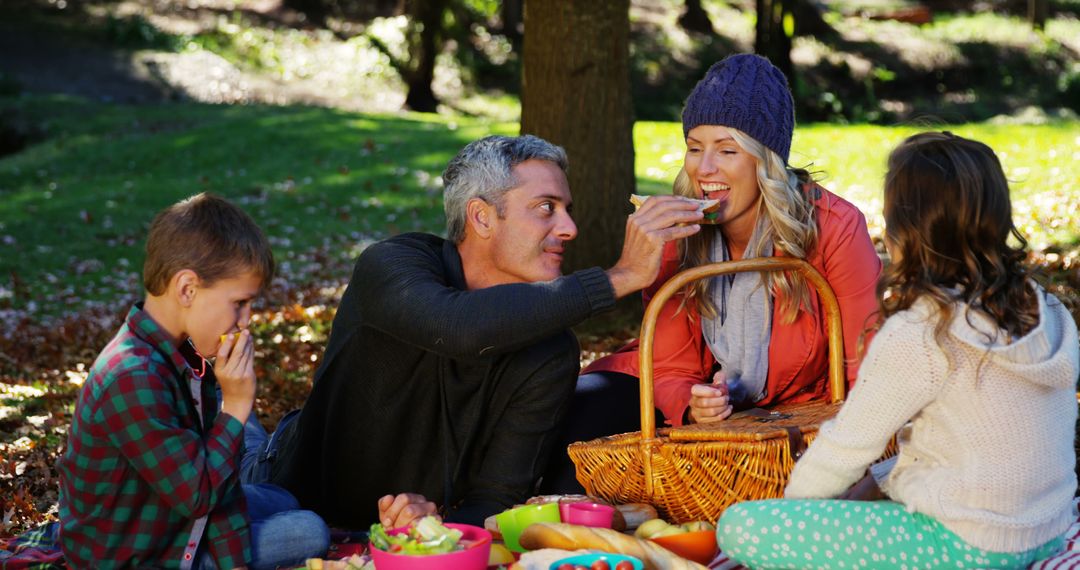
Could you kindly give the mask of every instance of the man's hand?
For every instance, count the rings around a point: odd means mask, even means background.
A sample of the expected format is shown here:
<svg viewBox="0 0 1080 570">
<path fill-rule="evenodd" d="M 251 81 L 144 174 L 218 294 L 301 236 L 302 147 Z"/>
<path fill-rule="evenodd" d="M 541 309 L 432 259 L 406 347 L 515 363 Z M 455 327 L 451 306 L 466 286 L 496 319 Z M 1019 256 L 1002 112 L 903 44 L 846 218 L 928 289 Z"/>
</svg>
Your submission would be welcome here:
<svg viewBox="0 0 1080 570">
<path fill-rule="evenodd" d="M 870 501 L 883 500 L 887 498 L 880 488 L 872 475 L 867 473 L 863 478 L 842 494 L 836 498 L 842 500 L 865 501 Z"/>
<path fill-rule="evenodd" d="M 607 273 L 618 298 L 642 289 L 653 283 L 659 273 L 664 243 L 672 240 L 685 238 L 698 232 L 701 227 L 697 224 L 703 217 L 696 203 L 676 196 L 653 196 L 644 203 L 641 208 L 627 219 L 624 244 L 620 259 Z"/>
<path fill-rule="evenodd" d="M 719 421 L 727 418 L 733 412 L 733 406 L 730 404 L 726 379 L 726 375 L 722 370 L 715 373 L 712 384 L 698 384 L 693 386 L 691 390 L 690 410 L 689 416 L 693 423 L 703 423 Z"/>
<path fill-rule="evenodd" d="M 384 528 L 389 529 L 407 526 L 415 520 L 431 515 L 438 517 L 436 505 L 421 495 L 412 493 L 403 493 L 396 496 L 390 495 L 384 496 L 378 500 L 379 519 Z"/>
<path fill-rule="evenodd" d="M 215 373 L 222 391 L 222 411 L 234 417 L 242 423 L 246 422 L 254 404 L 256 383 L 254 368 L 254 344 L 249 331 L 245 329 L 234 335 L 227 335 L 218 350 L 215 362 Z"/>
</svg>

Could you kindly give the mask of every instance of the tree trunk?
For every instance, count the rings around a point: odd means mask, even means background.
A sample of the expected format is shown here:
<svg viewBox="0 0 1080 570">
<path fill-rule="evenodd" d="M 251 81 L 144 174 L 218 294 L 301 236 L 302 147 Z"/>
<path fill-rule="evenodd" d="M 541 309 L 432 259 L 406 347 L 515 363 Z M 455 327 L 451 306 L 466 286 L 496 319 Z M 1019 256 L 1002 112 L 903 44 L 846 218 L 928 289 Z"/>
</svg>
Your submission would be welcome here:
<svg viewBox="0 0 1080 570">
<path fill-rule="evenodd" d="M 836 31 L 824 18 L 818 5 L 810 0 L 795 0 L 793 8 L 795 23 L 794 36 L 825 38 L 834 38 L 839 35 Z"/>
<path fill-rule="evenodd" d="M 788 78 L 789 84 L 794 85 L 793 67 L 790 55 L 792 44 L 791 35 L 794 29 L 794 16 L 793 9 L 795 0 L 755 0 L 757 20 L 755 30 L 755 52 L 769 59 Z M 790 32 L 786 28 L 786 23 L 792 28 Z"/>
<path fill-rule="evenodd" d="M 1049 10 L 1049 0 L 1028 0 L 1028 17 L 1034 28 L 1038 30 L 1044 30 Z"/>
<path fill-rule="evenodd" d="M 445 0 L 410 0 L 409 13 L 414 25 L 420 27 L 415 47 L 409 51 L 414 59 L 414 65 L 407 78 L 407 93 L 405 105 L 410 110 L 421 112 L 436 112 L 438 101 L 432 89 L 436 58 L 440 50 L 443 19 L 446 4 Z"/>
<path fill-rule="evenodd" d="M 507 37 L 516 53 L 520 54 L 521 52 L 523 37 L 522 29 L 524 0 L 503 0 L 501 4 L 500 12 L 502 23 L 502 34 Z"/>
<path fill-rule="evenodd" d="M 574 200 L 574 217 L 579 230 L 579 237 L 568 247 L 563 269 L 567 272 L 591 266 L 610 267 L 620 256 L 625 228 L 625 217 L 630 211 L 628 199 L 635 189 L 632 104 L 629 76 L 629 0 L 529 0 L 525 3 L 521 133 L 539 136 L 566 149 L 570 164 L 568 176 Z"/>
<path fill-rule="evenodd" d="M 714 33 L 714 29 L 708 14 L 703 8 L 700 0 L 685 0 L 685 9 L 682 15 L 678 18 L 678 22 L 685 30 L 690 31 L 708 34 Z"/>
<path fill-rule="evenodd" d="M 323 0 L 282 0 L 282 6 L 303 14 L 307 21 L 313 25 L 319 27 L 325 27 L 326 20 L 329 13 L 329 5 Z"/>
</svg>

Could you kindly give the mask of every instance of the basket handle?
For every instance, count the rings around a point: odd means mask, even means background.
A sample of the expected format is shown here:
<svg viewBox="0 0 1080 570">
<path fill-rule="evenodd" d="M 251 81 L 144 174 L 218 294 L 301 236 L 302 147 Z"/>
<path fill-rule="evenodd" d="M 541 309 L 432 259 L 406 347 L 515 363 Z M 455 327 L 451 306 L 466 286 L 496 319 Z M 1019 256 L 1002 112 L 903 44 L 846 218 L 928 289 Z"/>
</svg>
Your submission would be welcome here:
<svg viewBox="0 0 1080 570">
<path fill-rule="evenodd" d="M 839 307 L 835 294 L 826 280 L 807 262 L 798 258 L 776 257 L 765 257 L 707 264 L 681 271 L 668 280 L 652 298 L 644 314 L 639 337 L 640 369 L 641 435 L 643 445 L 655 438 L 653 346 L 657 319 L 664 304 L 687 284 L 700 279 L 737 272 L 759 272 L 796 271 L 818 291 L 824 311 L 828 338 L 829 374 L 829 386 L 832 403 L 844 401 L 846 388 L 844 372 L 844 359 L 843 339 Z"/>
</svg>

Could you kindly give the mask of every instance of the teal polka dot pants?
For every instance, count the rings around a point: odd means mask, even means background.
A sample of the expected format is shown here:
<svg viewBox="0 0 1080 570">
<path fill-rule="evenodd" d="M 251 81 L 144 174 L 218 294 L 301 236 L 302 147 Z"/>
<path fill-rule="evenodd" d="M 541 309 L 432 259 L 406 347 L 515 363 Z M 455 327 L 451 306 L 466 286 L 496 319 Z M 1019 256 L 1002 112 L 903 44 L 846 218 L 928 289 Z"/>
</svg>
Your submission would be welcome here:
<svg viewBox="0 0 1080 570">
<path fill-rule="evenodd" d="M 729 557 L 754 570 L 783 569 L 843 570 L 862 569 L 884 570 L 945 569 L 990 569 L 1023 568 L 1035 561 L 1051 556 L 1063 548 L 1064 538 L 1059 537 L 1029 551 L 1017 553 L 990 552 L 969 545 L 934 519 L 925 515 L 907 512 L 901 504 L 889 501 L 793 500 L 781 499 L 745 502 L 728 507 L 717 524 L 717 536 L 720 547 Z"/>
</svg>

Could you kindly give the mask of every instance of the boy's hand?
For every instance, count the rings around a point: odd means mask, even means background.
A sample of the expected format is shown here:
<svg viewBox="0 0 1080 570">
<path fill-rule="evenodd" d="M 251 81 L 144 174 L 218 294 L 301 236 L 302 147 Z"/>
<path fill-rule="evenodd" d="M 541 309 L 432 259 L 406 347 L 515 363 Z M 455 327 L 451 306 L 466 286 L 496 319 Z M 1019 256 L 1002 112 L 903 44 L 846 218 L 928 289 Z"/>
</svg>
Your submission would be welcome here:
<svg viewBox="0 0 1080 570">
<path fill-rule="evenodd" d="M 415 520 L 428 516 L 438 516 L 436 505 L 421 495 L 410 493 L 403 493 L 396 496 L 390 495 L 384 496 L 378 500 L 379 519 L 385 529 L 389 529 L 407 526 Z"/>
<path fill-rule="evenodd" d="M 722 370 L 715 373 L 712 384 L 695 384 L 691 390 L 690 409 L 689 418 L 696 423 L 702 423 L 720 421 L 731 415 L 733 408 L 729 400 L 728 389 L 726 381 L 726 375 Z"/>
<path fill-rule="evenodd" d="M 219 347 L 215 363 L 215 372 L 221 388 L 223 404 L 222 411 L 231 415 L 242 423 L 246 422 L 253 406 L 255 397 L 254 344 L 249 331 L 245 329 L 234 335 L 228 335 Z"/>
</svg>

